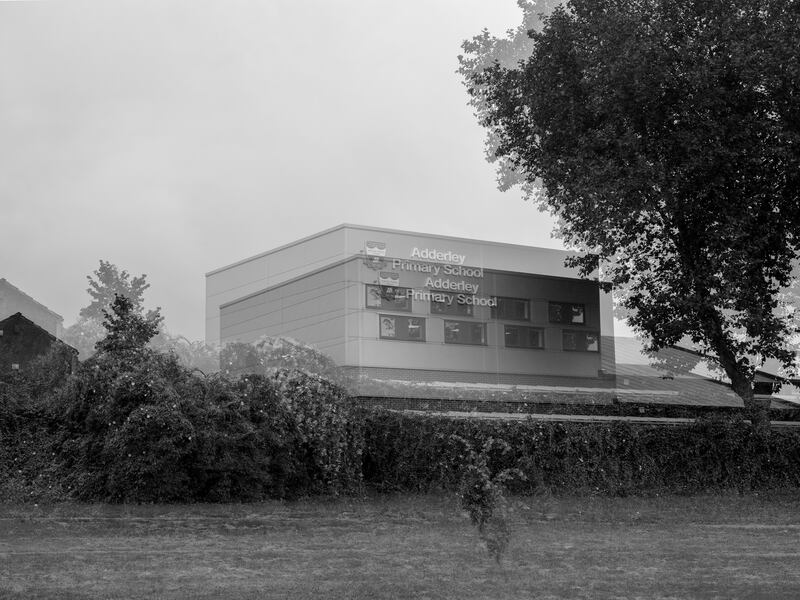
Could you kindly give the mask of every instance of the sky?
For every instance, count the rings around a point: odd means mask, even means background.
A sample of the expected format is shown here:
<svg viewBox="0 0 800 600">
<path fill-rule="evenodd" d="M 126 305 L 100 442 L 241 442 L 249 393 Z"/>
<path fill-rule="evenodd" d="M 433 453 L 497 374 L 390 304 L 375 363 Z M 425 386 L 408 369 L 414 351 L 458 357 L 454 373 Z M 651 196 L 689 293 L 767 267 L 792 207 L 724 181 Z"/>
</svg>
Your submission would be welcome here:
<svg viewBox="0 0 800 600">
<path fill-rule="evenodd" d="M 500 192 L 484 152 L 484 134 L 467 103 L 468 95 L 456 71 L 461 42 L 486 28 L 496 36 L 522 22 L 515 0 L 326 0 L 97 2 L 0 2 L 0 275 L 62 316 L 67 327 L 89 301 L 86 278 L 105 259 L 134 275 L 145 274 L 151 286 L 144 297 L 148 307 L 160 306 L 168 330 L 195 340 L 204 338 L 205 272 L 342 223 L 349 223 L 562 249 L 564 245 L 550 235 L 555 222 L 515 191 Z"/>
</svg>

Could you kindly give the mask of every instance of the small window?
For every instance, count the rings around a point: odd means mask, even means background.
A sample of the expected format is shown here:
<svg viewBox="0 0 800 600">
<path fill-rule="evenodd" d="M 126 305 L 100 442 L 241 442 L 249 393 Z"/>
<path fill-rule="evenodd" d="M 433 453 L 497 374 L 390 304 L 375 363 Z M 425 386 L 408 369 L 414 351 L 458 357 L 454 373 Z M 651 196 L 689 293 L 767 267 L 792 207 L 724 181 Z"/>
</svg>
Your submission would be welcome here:
<svg viewBox="0 0 800 600">
<path fill-rule="evenodd" d="M 430 307 L 430 312 L 433 314 L 450 315 L 473 316 L 473 307 L 471 304 L 461 303 L 458 302 L 458 296 L 454 294 L 442 293 L 440 294 L 445 300 L 441 302 L 431 300 Z"/>
<path fill-rule="evenodd" d="M 570 324 L 585 324 L 585 305 L 581 304 L 549 302 L 549 320 L 551 323 Z"/>
<path fill-rule="evenodd" d="M 544 330 L 540 328 L 529 327 L 513 325 L 505 325 L 504 330 L 504 342 L 506 347 L 519 348 L 529 348 L 540 349 L 544 348 Z"/>
<path fill-rule="evenodd" d="M 19 370 L 20 367 L 18 363 L 12 363 L 11 365 L 11 369 L 14 370 Z"/>
<path fill-rule="evenodd" d="M 564 351 L 569 351 L 599 352 L 599 335 L 597 332 L 577 331 L 564 330 L 562 333 L 562 345 Z"/>
<path fill-rule="evenodd" d="M 444 333 L 445 343 L 456 344 L 463 344 L 486 345 L 486 328 L 485 323 L 465 321 L 458 321 L 444 320 Z"/>
<path fill-rule="evenodd" d="M 418 317 L 412 317 L 396 315 L 391 315 L 379 314 L 379 331 L 381 339 L 386 339 L 406 341 L 425 341 L 425 319 Z"/>
<path fill-rule="evenodd" d="M 411 312 L 410 288 L 390 286 L 370 285 L 366 285 L 366 307 L 401 312 Z"/>
<path fill-rule="evenodd" d="M 526 321 L 530 320 L 530 301 L 526 299 L 503 297 L 497 297 L 497 305 L 493 307 L 491 312 L 492 318 L 496 319 L 517 320 Z"/>
</svg>

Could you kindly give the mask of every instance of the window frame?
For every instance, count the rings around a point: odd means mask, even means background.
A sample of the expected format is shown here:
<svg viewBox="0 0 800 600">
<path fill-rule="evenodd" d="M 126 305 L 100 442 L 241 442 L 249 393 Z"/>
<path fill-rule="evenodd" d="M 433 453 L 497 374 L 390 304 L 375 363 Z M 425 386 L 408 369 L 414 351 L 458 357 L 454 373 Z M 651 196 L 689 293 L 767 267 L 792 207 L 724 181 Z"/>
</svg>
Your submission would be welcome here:
<svg viewBox="0 0 800 600">
<path fill-rule="evenodd" d="M 440 305 L 443 303 L 435 302 L 432 298 L 429 302 L 429 311 L 431 315 L 444 316 L 474 317 L 474 306 L 470 304 L 460 304 L 456 302 L 457 294 L 446 292 L 436 292 L 453 297 L 453 302 L 448 305 L 444 305 L 446 310 L 439 311 L 434 309 L 434 305 Z M 454 307 L 465 307 L 466 312 L 449 311 L 446 309 L 451 309 Z"/>
<path fill-rule="evenodd" d="M 528 298 L 510 297 L 502 296 L 495 296 L 497 302 L 496 306 L 491 306 L 491 318 L 498 320 L 507 320 L 521 322 L 531 322 L 531 300 Z M 523 302 L 525 305 L 525 316 L 521 318 L 517 317 L 501 315 L 500 312 L 500 305 L 502 300 L 510 300 L 518 302 Z"/>
<path fill-rule="evenodd" d="M 541 327 L 536 327 L 524 325 L 512 324 L 504 324 L 503 335 L 504 348 L 545 350 L 545 329 Z M 537 331 L 541 345 L 536 346 L 532 345 L 509 345 L 507 335 L 509 328 L 527 331 L 527 339 L 530 340 L 530 331 Z"/>
<path fill-rule="evenodd" d="M 443 319 L 444 337 L 444 344 L 463 345 L 484 346 L 488 346 L 487 327 L 486 322 L 478 321 L 469 321 L 449 319 Z M 474 327 L 479 326 L 482 330 L 482 341 L 452 341 L 448 340 L 448 324 L 457 324 L 469 327 Z"/>
<path fill-rule="evenodd" d="M 557 301 L 548 301 L 548 321 L 549 323 L 573 326 L 586 326 L 586 305 L 583 303 L 563 302 Z M 582 321 L 578 322 L 571 320 L 553 320 L 552 307 L 559 304 L 562 308 L 567 306 L 567 312 L 572 313 L 574 307 L 580 307 L 582 317 Z"/>
<path fill-rule="evenodd" d="M 408 315 L 401 315 L 378 313 L 378 329 L 379 339 L 383 340 L 421 342 L 426 342 L 426 321 L 425 317 Z M 384 319 L 393 319 L 395 335 L 393 336 L 384 335 L 384 326 L 383 328 Z M 416 325 L 420 329 L 421 335 L 418 339 L 407 334 L 411 330 L 412 320 L 420 322 Z M 397 332 L 401 330 L 407 332 L 402 335 L 397 335 Z M 406 323 L 402 326 L 398 326 L 398 321 Z"/>
<path fill-rule="evenodd" d="M 575 329 L 577 330 L 567 329 L 562 329 L 562 350 L 566 352 L 579 352 L 600 353 L 600 332 L 595 330 Z M 567 348 L 564 339 L 567 334 L 578 336 L 582 339 L 582 343 L 576 343 L 574 348 Z M 589 345 L 587 339 L 590 335 L 595 338 L 596 349 L 593 350 L 588 348 Z"/>
<path fill-rule="evenodd" d="M 383 286 L 376 284 L 371 284 L 367 283 L 365 286 L 365 307 L 370 310 L 390 310 L 394 312 L 399 312 L 412 313 L 412 298 L 408 296 L 405 298 L 407 306 L 405 307 L 401 307 L 394 304 L 397 301 L 386 299 L 383 295 L 384 291 L 383 288 L 393 288 L 396 290 L 410 290 L 413 288 L 409 288 L 400 286 Z M 390 306 L 374 306 L 370 305 L 370 289 L 376 289 L 380 290 L 380 297 L 382 301 L 393 304 Z"/>
</svg>

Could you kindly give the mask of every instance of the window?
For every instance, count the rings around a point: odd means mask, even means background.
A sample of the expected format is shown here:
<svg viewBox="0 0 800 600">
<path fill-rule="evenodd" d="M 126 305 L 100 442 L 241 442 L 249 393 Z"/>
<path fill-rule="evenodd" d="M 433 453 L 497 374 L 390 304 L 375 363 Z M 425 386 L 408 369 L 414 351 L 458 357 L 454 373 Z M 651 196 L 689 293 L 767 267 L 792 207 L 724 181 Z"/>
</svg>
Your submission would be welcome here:
<svg viewBox="0 0 800 600">
<path fill-rule="evenodd" d="M 462 321 L 458 321 L 444 320 L 444 333 L 445 343 L 458 344 L 467 344 L 486 345 L 486 332 L 485 323 Z"/>
<path fill-rule="evenodd" d="M 473 316 L 473 306 L 469 304 L 459 303 L 456 295 L 445 293 L 440 294 L 447 299 L 443 302 L 438 302 L 431 300 L 430 312 L 433 314 L 454 315 Z"/>
<path fill-rule="evenodd" d="M 390 286 L 368 285 L 366 287 L 366 308 L 380 308 L 393 311 L 402 312 L 411 312 L 411 301 L 409 293 L 410 288 Z"/>
<path fill-rule="evenodd" d="M 585 305 L 568 303 L 549 302 L 549 320 L 551 323 L 572 324 L 585 324 Z"/>
<path fill-rule="evenodd" d="M 530 301 L 526 299 L 511 298 L 505 297 L 497 297 L 497 305 L 493 307 L 491 312 L 492 318 L 496 319 L 519 320 L 526 321 L 530 320 Z"/>
<path fill-rule="evenodd" d="M 504 339 L 506 347 L 519 348 L 533 348 L 540 349 L 544 348 L 544 330 L 539 328 L 511 325 L 505 325 L 504 330 Z"/>
<path fill-rule="evenodd" d="M 391 315 L 379 314 L 379 322 L 380 338 L 407 341 L 425 341 L 425 318 Z"/>
<path fill-rule="evenodd" d="M 599 335 L 595 332 L 563 330 L 562 335 L 562 348 L 566 351 L 576 351 L 599 352 Z"/>
</svg>

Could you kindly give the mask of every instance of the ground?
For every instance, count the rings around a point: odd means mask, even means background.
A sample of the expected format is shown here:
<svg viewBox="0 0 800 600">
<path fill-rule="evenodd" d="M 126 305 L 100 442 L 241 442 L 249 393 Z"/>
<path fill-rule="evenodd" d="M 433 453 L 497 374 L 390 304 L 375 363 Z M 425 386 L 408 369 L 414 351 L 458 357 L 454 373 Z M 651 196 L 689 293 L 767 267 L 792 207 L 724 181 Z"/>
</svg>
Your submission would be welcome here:
<svg viewBox="0 0 800 600">
<path fill-rule="evenodd" d="M 766 495 L 627 498 L 575 498 L 538 497 L 514 499 L 511 546 L 500 565 L 489 559 L 474 529 L 449 495 L 371 496 L 365 500 L 314 500 L 237 505 L 0 505 L 0 598 L 24 599 L 143 598 L 173 599 L 340 598 L 365 599 L 506 599 L 531 598 L 608 599 L 767 598 L 771 600 L 800 598 L 800 495 L 771 493 Z"/>
</svg>

